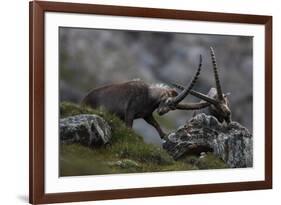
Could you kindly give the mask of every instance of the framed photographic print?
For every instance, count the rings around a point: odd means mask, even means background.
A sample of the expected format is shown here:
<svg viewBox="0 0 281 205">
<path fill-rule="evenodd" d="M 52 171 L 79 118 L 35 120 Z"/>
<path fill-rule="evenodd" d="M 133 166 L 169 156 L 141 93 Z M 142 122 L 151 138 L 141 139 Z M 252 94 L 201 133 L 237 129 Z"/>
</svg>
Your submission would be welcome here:
<svg viewBox="0 0 281 205">
<path fill-rule="evenodd" d="M 272 185 L 272 17 L 268 16 L 190 11 L 85 4 L 33 1 L 30 5 L 30 203 L 48 203 L 158 196 L 233 191 L 261 189 L 270 189 Z"/>
</svg>

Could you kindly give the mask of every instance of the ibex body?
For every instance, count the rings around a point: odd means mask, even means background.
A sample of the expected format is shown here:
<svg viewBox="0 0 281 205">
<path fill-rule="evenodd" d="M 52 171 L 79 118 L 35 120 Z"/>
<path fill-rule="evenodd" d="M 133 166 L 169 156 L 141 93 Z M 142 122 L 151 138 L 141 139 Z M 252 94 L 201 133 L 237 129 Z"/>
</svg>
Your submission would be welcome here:
<svg viewBox="0 0 281 205">
<path fill-rule="evenodd" d="M 168 111 L 168 107 L 162 106 L 161 108 L 160 104 L 169 98 L 177 96 L 177 92 L 173 89 L 164 86 L 150 85 L 140 80 L 134 80 L 127 82 L 118 84 L 114 84 L 98 88 L 93 90 L 83 99 L 82 103 L 89 106 L 93 108 L 104 107 L 108 111 L 116 115 L 125 122 L 128 127 L 132 127 L 133 121 L 134 119 L 143 118 L 147 122 L 156 128 L 161 138 L 165 135 L 158 124 L 153 117 L 152 114 L 156 109 L 159 114 L 163 114 Z"/>
</svg>

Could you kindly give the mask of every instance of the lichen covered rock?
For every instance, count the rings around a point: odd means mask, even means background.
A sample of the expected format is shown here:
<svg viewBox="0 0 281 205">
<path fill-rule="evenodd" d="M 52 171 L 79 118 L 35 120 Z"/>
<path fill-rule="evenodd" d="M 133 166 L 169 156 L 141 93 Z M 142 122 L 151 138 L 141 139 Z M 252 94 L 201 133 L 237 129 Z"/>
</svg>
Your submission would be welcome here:
<svg viewBox="0 0 281 205">
<path fill-rule="evenodd" d="M 169 134 L 166 140 L 163 144 L 163 146 L 174 159 L 178 159 L 184 156 L 195 154 L 200 155 L 201 152 L 213 152 L 215 156 L 220 158 L 231 168 L 253 167 L 253 143 L 252 134 L 243 126 L 236 122 L 232 122 L 228 124 L 218 122 L 216 118 L 212 116 L 208 116 L 202 113 L 194 117 L 183 126 L 179 127 L 176 131 Z"/>
<path fill-rule="evenodd" d="M 111 136 L 111 129 L 107 122 L 104 119 L 97 115 L 85 114 L 80 114 L 82 115 L 77 115 L 60 119 L 59 125 L 60 129 L 60 142 L 64 144 L 79 143 L 86 146 L 93 147 L 98 147 L 106 144 L 110 142 Z"/>
</svg>

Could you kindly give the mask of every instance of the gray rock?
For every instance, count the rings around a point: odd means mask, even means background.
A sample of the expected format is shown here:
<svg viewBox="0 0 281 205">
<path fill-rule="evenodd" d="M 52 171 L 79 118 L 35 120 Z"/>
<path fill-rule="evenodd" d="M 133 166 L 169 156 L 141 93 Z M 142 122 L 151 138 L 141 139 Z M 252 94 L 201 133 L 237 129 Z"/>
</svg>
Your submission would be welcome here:
<svg viewBox="0 0 281 205">
<path fill-rule="evenodd" d="M 77 143 L 87 146 L 92 147 L 96 147 L 101 146 L 110 142 L 111 136 L 111 129 L 107 122 L 102 118 L 100 116 L 87 114 L 83 114 L 60 119 L 59 128 L 60 126 L 60 142 L 64 144 Z"/>
<path fill-rule="evenodd" d="M 203 152 L 213 152 L 218 157 L 222 159 L 229 167 L 233 168 L 252 167 L 253 165 L 253 143 L 252 134 L 243 126 L 236 122 L 232 122 L 228 125 L 224 123 L 219 123 L 215 117 L 206 115 L 202 113 L 194 117 L 183 126 L 179 127 L 176 131 L 169 134 L 166 140 L 163 144 L 163 146 L 174 159 L 178 159 L 186 155 L 194 154 L 199 155 Z"/>
</svg>

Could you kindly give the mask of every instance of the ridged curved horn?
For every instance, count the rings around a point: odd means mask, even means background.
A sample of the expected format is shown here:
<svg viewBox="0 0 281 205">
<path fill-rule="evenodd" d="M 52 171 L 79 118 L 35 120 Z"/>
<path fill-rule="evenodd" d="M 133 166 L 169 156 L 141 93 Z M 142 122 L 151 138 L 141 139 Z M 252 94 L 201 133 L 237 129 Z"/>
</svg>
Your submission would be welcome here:
<svg viewBox="0 0 281 205">
<path fill-rule="evenodd" d="M 182 91 L 183 89 L 184 91 L 184 86 L 180 85 L 176 83 L 169 82 L 169 84 L 178 89 Z"/>
<path fill-rule="evenodd" d="M 199 61 L 199 65 L 197 71 L 190 84 L 187 88 L 183 88 L 185 89 L 178 95 L 174 98 L 173 99 L 173 103 L 176 104 L 177 104 L 185 98 L 189 93 L 192 88 L 195 84 L 197 80 L 199 75 L 200 75 L 202 64 L 202 57 L 200 54 Z"/>
<path fill-rule="evenodd" d="M 218 69 L 216 61 L 215 53 L 212 47 L 210 47 L 211 58 L 212 60 L 213 67 L 215 80 L 217 91 L 218 96 L 220 100 L 223 100 L 223 93 L 221 87 L 219 78 Z"/>
<path fill-rule="evenodd" d="M 214 99 L 206 95 L 196 91 L 192 90 L 189 91 L 190 94 L 203 100 L 214 105 L 216 105 L 218 102 Z M 180 90 L 184 90 L 184 86 L 174 83 L 170 83 L 171 85 Z"/>
<path fill-rule="evenodd" d="M 210 103 L 206 102 L 201 102 L 197 103 L 181 103 L 177 105 L 176 104 L 176 109 L 181 110 L 197 110 L 202 109 L 206 107 L 210 106 Z"/>
<path fill-rule="evenodd" d="M 214 105 L 217 105 L 218 103 L 216 100 L 206 95 L 196 91 L 192 90 L 191 89 L 190 94 L 192 94 L 194 96 L 206 101 L 206 102 L 210 103 Z"/>
</svg>

